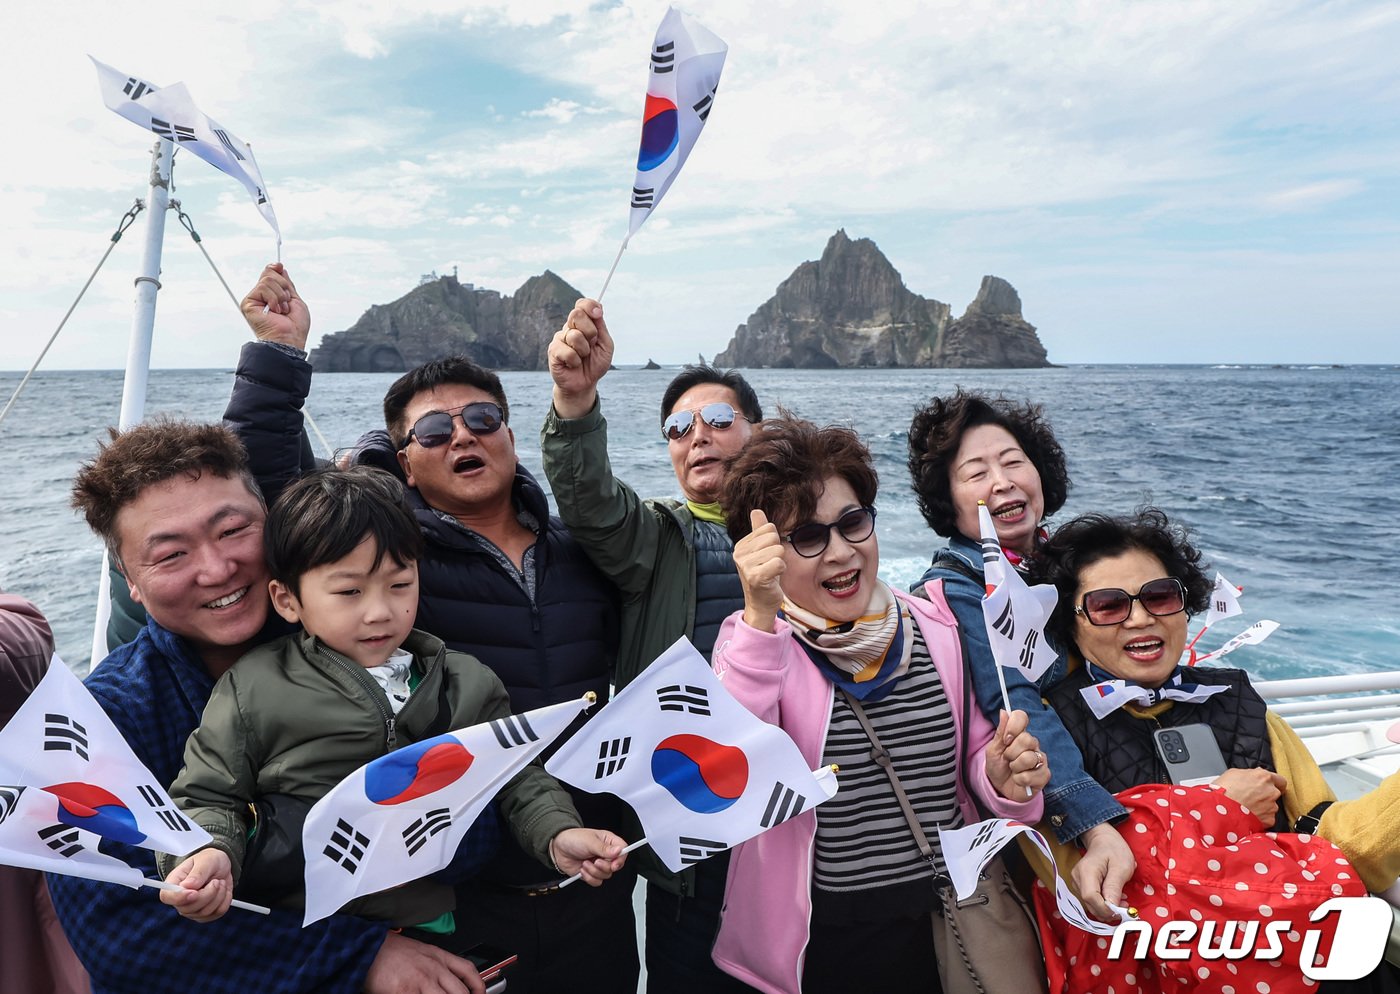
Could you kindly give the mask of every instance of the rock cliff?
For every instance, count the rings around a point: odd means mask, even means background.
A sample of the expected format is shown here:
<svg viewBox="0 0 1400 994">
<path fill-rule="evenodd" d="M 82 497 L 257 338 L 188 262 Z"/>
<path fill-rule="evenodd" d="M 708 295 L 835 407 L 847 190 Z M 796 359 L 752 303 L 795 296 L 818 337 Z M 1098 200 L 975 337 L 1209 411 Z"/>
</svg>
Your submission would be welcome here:
<svg viewBox="0 0 1400 994">
<path fill-rule="evenodd" d="M 400 372 L 443 354 L 461 353 L 490 368 L 509 370 L 545 370 L 547 345 L 581 294 L 556 274 L 549 271 L 529 279 L 511 296 L 461 283 L 451 275 L 427 282 L 390 304 L 372 306 L 350 329 L 325 335 L 309 357 L 317 372 Z"/>
<path fill-rule="evenodd" d="M 802 263 L 735 333 L 727 348 L 714 358 L 717 366 L 796 368 L 891 367 L 950 367 L 1019 368 L 1048 366 L 1047 355 L 1032 326 L 1022 318 L 1019 297 L 1010 283 L 993 276 L 985 276 L 976 299 L 956 321 L 948 304 L 919 296 L 906 288 L 898 272 L 870 239 L 851 240 L 841 229 L 828 242 L 819 261 Z"/>
</svg>

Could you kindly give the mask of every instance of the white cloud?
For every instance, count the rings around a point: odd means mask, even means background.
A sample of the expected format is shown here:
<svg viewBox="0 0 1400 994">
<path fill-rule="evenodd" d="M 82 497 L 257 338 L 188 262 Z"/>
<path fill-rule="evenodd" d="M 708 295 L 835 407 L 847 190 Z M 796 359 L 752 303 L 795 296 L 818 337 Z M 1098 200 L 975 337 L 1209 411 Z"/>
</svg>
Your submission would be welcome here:
<svg viewBox="0 0 1400 994">
<path fill-rule="evenodd" d="M 738 322 L 838 226 L 877 239 L 915 291 L 965 305 L 983 271 L 1011 278 L 1044 328 L 1120 326 L 1134 315 L 1071 310 L 1075 299 L 1127 300 L 1107 283 L 1132 266 L 1142 299 L 1164 298 L 1235 250 L 1237 323 L 1270 308 L 1251 268 L 1292 239 L 1306 243 L 1314 293 L 1363 313 L 1391 308 L 1328 262 L 1355 238 L 1373 276 L 1397 253 L 1397 232 L 1383 220 L 1400 158 L 1400 83 L 1389 68 L 1400 41 L 1400 8 L 1380 3 L 1169 2 L 1048 4 L 894 0 L 883 5 L 775 0 L 756 18 L 749 2 L 714 0 L 699 16 L 732 46 L 713 116 L 682 177 L 623 259 L 609 304 L 720 347 Z M 54 324 L 127 205 L 144 192 L 148 142 L 100 104 L 86 53 L 164 83 L 184 79 L 202 108 L 253 141 L 286 235 L 286 259 L 316 298 L 319 332 L 349 325 L 365 307 L 394 298 L 444 259 L 457 259 L 464 279 L 508 290 L 548 266 L 595 293 L 625 228 L 649 42 L 666 5 L 660 0 L 630 0 L 601 8 L 564 0 L 390 3 L 251 0 L 236 9 L 158 1 L 139 17 L 95 1 L 10 11 L 3 48 L 8 69 L 40 98 L 15 102 L 11 141 L 0 147 L 0 292 L 7 327 Z M 233 182 L 185 156 L 177 167 L 178 194 L 233 285 L 246 286 L 273 250 L 265 226 Z M 81 311 L 53 354 L 56 365 L 119 364 L 121 335 L 99 335 Z M 225 319 L 218 293 L 175 289 L 183 278 L 205 287 L 208 267 L 171 262 L 165 281 L 183 319 L 210 326 Z M 136 229 L 109 264 L 122 276 L 91 295 L 104 325 L 125 326 Z M 231 361 L 223 347 L 190 339 L 165 352 L 204 365 Z M 0 335 L 0 367 L 28 365 L 33 337 Z M 1308 334 L 1300 320 L 1274 328 L 1272 342 Z M 431 45 L 441 68 L 420 80 L 420 61 Z M 1057 299 L 1053 272 L 1078 294 Z"/>
</svg>

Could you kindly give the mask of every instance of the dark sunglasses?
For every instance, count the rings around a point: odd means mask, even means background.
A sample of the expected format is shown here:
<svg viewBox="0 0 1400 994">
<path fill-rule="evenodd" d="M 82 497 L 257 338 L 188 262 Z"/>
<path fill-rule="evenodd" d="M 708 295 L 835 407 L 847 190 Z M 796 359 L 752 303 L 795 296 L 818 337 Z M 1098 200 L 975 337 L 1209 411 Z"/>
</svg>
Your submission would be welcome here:
<svg viewBox="0 0 1400 994">
<path fill-rule="evenodd" d="M 688 434 L 695 425 L 696 415 L 708 425 L 717 430 L 728 430 L 741 416 L 729 403 L 717 402 L 704 405 L 696 411 L 677 411 L 668 416 L 663 423 L 661 430 L 664 438 L 669 441 L 678 440 Z"/>
<path fill-rule="evenodd" d="M 464 426 L 477 435 L 489 435 L 500 429 L 503 423 L 503 413 L 500 406 L 492 402 L 473 402 L 454 412 L 433 412 L 419 419 L 410 430 L 402 448 L 406 448 L 410 442 L 416 440 L 423 448 L 433 448 L 447 443 L 451 440 L 454 428 L 454 419 L 459 416 Z"/>
<path fill-rule="evenodd" d="M 1086 592 L 1081 599 L 1081 605 L 1075 608 L 1075 613 L 1082 616 L 1093 626 L 1106 626 L 1118 624 L 1128 619 L 1132 610 L 1132 602 L 1137 601 L 1151 615 L 1160 617 L 1174 615 L 1186 609 L 1186 597 L 1183 583 L 1174 577 L 1166 577 L 1144 583 L 1136 595 L 1131 595 L 1119 588 L 1103 588 Z"/>
<path fill-rule="evenodd" d="M 876 509 L 868 506 L 849 510 L 836 521 L 829 524 L 809 522 L 795 528 L 784 537 L 797 554 L 805 558 L 817 557 L 828 547 L 831 530 L 836 529 L 849 544 L 857 544 L 870 538 L 874 529 Z"/>
</svg>

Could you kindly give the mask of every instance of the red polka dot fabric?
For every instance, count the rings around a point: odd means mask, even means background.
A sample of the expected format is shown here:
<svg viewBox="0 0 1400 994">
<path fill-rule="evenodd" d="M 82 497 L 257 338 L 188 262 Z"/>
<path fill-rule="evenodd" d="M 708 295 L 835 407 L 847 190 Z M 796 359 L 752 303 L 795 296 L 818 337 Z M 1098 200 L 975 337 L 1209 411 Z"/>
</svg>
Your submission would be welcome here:
<svg viewBox="0 0 1400 994">
<path fill-rule="evenodd" d="M 1146 785 L 1118 794 L 1130 816 L 1117 826 L 1133 850 L 1138 869 L 1125 889 L 1125 904 L 1138 910 L 1139 920 L 1151 924 L 1154 945 L 1161 937 L 1160 927 L 1171 921 L 1194 923 L 1194 933 L 1171 940 L 1168 949 L 1187 952 L 1184 959 L 1162 959 L 1150 945 L 1143 960 L 1134 957 L 1139 938 L 1130 937 L 1119 960 L 1108 959 L 1111 938 L 1089 934 L 1068 924 L 1056 911 L 1053 895 L 1037 882 L 1034 895 L 1052 994 L 1152 994 L 1170 991 L 1209 994 L 1291 994 L 1316 990 L 1318 985 L 1301 974 L 1303 935 L 1310 929 L 1322 929 L 1319 956 L 1330 950 L 1332 916 L 1317 926 L 1308 921 L 1309 912 L 1332 896 L 1364 896 L 1366 891 L 1356 872 L 1335 846 L 1320 837 L 1266 831 L 1256 817 L 1217 788 Z M 1269 948 L 1271 935 L 1281 951 L 1267 959 L 1256 959 L 1253 952 Z M 1242 955 L 1206 956 L 1201 950 L 1219 950 L 1223 946 Z"/>
</svg>

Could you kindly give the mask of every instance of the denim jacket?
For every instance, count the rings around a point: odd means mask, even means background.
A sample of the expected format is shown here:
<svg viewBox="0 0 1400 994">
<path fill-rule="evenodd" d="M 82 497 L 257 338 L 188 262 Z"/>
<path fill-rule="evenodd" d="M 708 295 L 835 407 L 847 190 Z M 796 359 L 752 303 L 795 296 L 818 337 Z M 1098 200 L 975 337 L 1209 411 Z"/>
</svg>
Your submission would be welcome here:
<svg viewBox="0 0 1400 994">
<path fill-rule="evenodd" d="M 1029 730 L 1038 740 L 1050 766 L 1051 779 L 1044 793 L 1046 814 L 1060 842 L 1069 843 L 1089 829 L 1127 813 L 1114 797 L 1086 773 L 1080 752 L 1056 713 L 1043 702 L 1039 687 L 1049 688 L 1067 675 L 1068 667 L 1062 654 L 1034 685 L 1019 672 L 1003 669 L 1011 705 L 1029 715 Z M 974 691 L 980 708 L 989 721 L 995 723 L 1003 706 L 1000 685 L 981 607 L 985 589 L 980 545 L 956 533 L 945 548 L 936 553 L 928 570 L 912 588 L 917 594 L 931 580 L 942 580 L 945 597 L 965 636 Z M 947 562 L 957 559 L 977 575 L 976 581 Z"/>
</svg>

